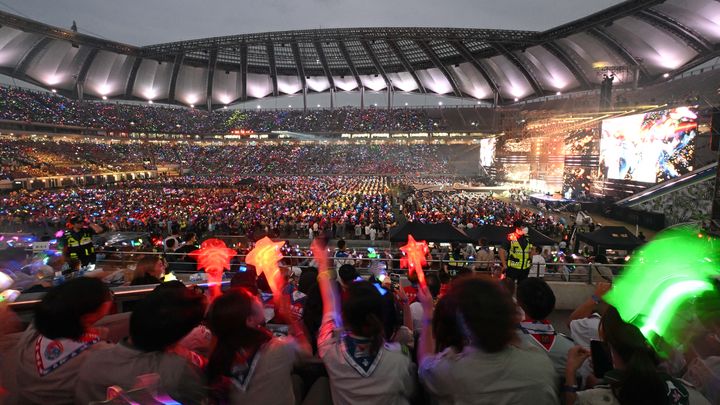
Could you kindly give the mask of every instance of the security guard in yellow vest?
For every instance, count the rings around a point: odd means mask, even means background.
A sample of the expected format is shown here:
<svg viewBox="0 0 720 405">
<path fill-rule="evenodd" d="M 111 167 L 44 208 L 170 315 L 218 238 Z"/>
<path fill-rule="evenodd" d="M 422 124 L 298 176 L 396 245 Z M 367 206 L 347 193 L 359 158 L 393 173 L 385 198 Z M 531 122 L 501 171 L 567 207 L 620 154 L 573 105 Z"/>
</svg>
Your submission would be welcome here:
<svg viewBox="0 0 720 405">
<path fill-rule="evenodd" d="M 519 282 L 528 277 L 530 268 L 532 263 L 532 250 L 533 246 L 530 242 L 527 236 L 528 228 L 523 226 L 522 223 L 516 223 L 514 232 L 510 233 L 507 241 L 500 250 L 499 254 L 503 271 L 507 277 Z"/>
<path fill-rule="evenodd" d="M 60 246 L 67 261 L 74 260 L 79 260 L 82 267 L 86 266 L 91 263 L 95 263 L 96 258 L 94 247 L 92 240 L 92 236 L 104 232 L 103 227 L 93 223 L 89 223 L 85 226 L 86 222 L 81 216 L 75 216 L 69 219 L 70 229 L 65 232 L 60 242 Z"/>
<path fill-rule="evenodd" d="M 456 276 L 461 269 L 465 267 L 466 264 L 463 260 L 461 251 L 460 246 L 457 242 L 452 242 L 451 249 L 445 257 L 443 261 L 443 270 L 447 273 L 452 276 Z"/>
</svg>

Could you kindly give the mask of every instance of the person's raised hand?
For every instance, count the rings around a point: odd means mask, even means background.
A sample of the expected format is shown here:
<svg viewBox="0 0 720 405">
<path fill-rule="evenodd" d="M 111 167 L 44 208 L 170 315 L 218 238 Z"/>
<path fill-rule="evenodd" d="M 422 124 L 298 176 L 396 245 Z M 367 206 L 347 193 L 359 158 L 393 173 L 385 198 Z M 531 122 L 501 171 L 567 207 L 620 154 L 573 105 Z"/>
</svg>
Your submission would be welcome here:
<svg viewBox="0 0 720 405">
<path fill-rule="evenodd" d="M 423 309 L 423 314 L 432 314 L 434 307 L 433 298 L 427 286 L 419 286 L 417 295 L 417 299 L 420 303 Z"/>
<path fill-rule="evenodd" d="M 313 253 L 313 257 L 319 268 L 318 269 L 320 273 L 326 272 L 328 269 L 328 259 L 327 250 L 325 245 L 322 240 L 315 238 L 312 243 L 311 248 Z"/>
<path fill-rule="evenodd" d="M 566 369 L 570 372 L 575 372 L 584 362 L 591 354 L 590 350 L 581 346 L 575 346 L 568 350 L 568 355 L 566 365 Z"/>
<path fill-rule="evenodd" d="M 595 290 L 593 294 L 599 298 L 603 297 L 611 288 L 612 284 L 605 282 L 597 282 Z"/>
</svg>

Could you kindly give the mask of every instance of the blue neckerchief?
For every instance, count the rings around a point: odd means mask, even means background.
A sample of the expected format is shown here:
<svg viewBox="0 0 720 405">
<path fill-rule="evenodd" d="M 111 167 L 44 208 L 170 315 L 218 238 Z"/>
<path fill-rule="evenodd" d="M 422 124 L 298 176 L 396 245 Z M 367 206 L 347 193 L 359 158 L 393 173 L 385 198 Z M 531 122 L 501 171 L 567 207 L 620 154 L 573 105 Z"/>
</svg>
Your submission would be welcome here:
<svg viewBox="0 0 720 405">
<path fill-rule="evenodd" d="M 367 338 L 355 337 L 348 334 L 344 334 L 341 341 L 341 350 L 348 363 L 363 377 L 369 377 L 375 370 L 382 356 L 382 349 L 373 355 L 371 352 L 371 340 Z"/>
</svg>

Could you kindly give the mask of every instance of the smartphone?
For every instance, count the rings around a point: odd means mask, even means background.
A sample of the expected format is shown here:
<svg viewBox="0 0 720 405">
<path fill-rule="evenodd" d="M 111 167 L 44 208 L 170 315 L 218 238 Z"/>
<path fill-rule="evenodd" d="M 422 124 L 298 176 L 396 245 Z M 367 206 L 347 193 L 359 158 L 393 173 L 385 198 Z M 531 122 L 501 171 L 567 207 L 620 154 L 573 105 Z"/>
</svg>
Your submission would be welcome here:
<svg viewBox="0 0 720 405">
<path fill-rule="evenodd" d="M 391 284 L 391 289 L 394 291 L 399 290 L 400 286 L 400 278 L 399 274 L 392 273 L 390 274 Z"/>
<path fill-rule="evenodd" d="M 609 350 L 604 342 L 597 340 L 591 340 L 590 344 L 591 354 L 593 365 L 593 372 L 596 378 L 603 378 L 605 374 L 613 369 L 612 359 Z"/>
</svg>

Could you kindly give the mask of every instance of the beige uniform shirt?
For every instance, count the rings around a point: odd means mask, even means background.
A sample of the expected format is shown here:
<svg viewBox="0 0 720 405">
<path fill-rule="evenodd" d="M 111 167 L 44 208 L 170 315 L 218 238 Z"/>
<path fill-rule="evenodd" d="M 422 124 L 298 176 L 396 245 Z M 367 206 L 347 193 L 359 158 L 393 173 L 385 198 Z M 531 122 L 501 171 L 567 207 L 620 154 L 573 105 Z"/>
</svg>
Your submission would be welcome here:
<svg viewBox="0 0 720 405">
<path fill-rule="evenodd" d="M 130 390 L 136 386 L 138 377 L 151 374 L 159 374 L 158 391 L 168 395 L 175 400 L 185 405 L 198 404 L 206 397 L 204 382 L 199 370 L 184 358 L 177 355 L 161 352 L 144 352 L 136 349 L 124 343 L 120 343 L 107 349 L 96 351 L 89 356 L 79 373 L 76 388 L 76 404 L 86 405 L 90 402 L 105 400 L 107 388 L 115 385 L 120 387 L 124 390 Z"/>
<path fill-rule="evenodd" d="M 397 405 L 410 404 L 409 400 L 414 391 L 414 384 L 415 368 L 409 356 L 403 352 L 402 345 L 385 343 L 378 353 L 379 359 L 376 364 L 366 376 L 362 375 L 358 370 L 351 365 L 343 351 L 343 345 L 341 341 L 342 331 L 336 328 L 336 323 L 332 316 L 325 315 L 318 336 L 318 352 L 325 366 L 330 379 L 332 397 L 335 405 L 355 405 L 362 404 L 385 405 Z"/>
<path fill-rule="evenodd" d="M 295 405 L 295 400 L 291 376 L 294 366 L 301 360 L 302 352 L 294 339 L 289 337 L 283 338 L 276 338 L 272 339 L 263 346 L 254 357 L 247 376 L 242 383 L 238 380 L 232 379 L 232 386 L 230 394 L 230 404 L 245 404 L 260 405 L 264 404 Z"/>
<path fill-rule="evenodd" d="M 518 404 L 547 405 L 555 405 L 559 404 L 555 372 L 552 363 L 544 353 L 511 347 L 497 353 L 485 353 L 472 347 L 466 347 L 464 351 L 458 353 L 450 349 L 424 359 L 420 366 L 419 372 L 420 380 L 429 392 L 435 396 L 441 404 L 467 405 L 472 404 L 513 405 Z"/>
<path fill-rule="evenodd" d="M 38 359 L 38 340 L 42 337 L 31 324 L 25 332 L 18 343 L 17 352 L 19 363 L 13 366 L 17 367 L 16 381 L 17 393 L 11 393 L 9 402 L 21 405 L 29 405 L 38 404 L 47 405 L 74 404 L 75 387 L 79 370 L 90 356 L 94 353 L 113 346 L 102 341 L 91 345 L 71 357 L 66 358 L 63 363 L 50 371 L 46 368 L 45 375 L 41 375 L 42 366 Z M 39 350 L 48 352 L 46 359 L 60 358 L 68 354 L 68 350 L 72 350 L 68 344 L 52 343 Z"/>
</svg>

